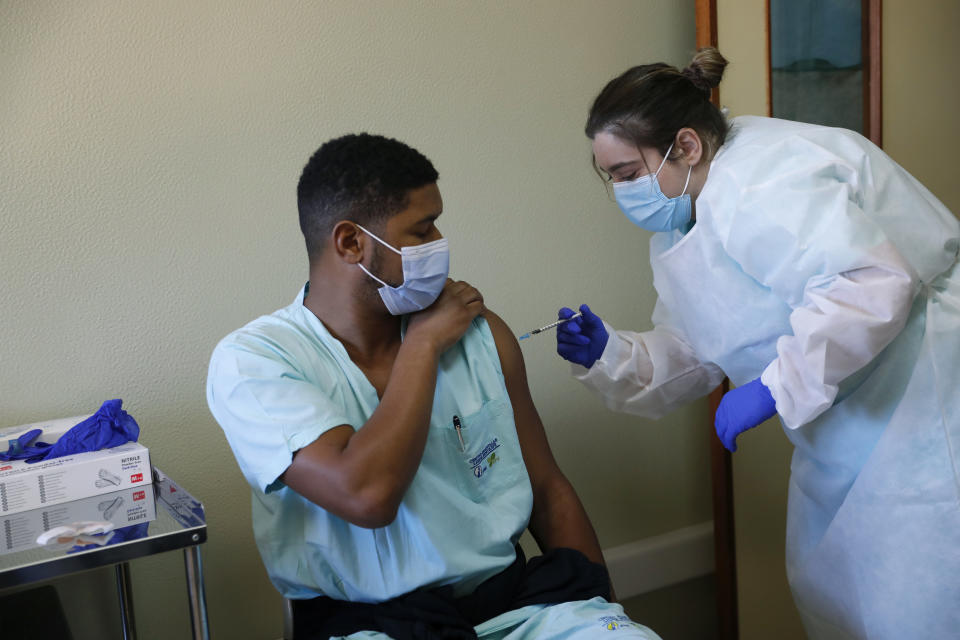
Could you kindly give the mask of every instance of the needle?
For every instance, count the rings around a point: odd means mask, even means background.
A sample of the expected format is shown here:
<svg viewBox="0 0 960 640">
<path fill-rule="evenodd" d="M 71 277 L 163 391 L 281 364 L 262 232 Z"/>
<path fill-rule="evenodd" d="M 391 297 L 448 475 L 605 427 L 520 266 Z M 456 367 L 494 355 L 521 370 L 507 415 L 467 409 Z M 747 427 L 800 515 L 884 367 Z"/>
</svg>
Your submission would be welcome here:
<svg viewBox="0 0 960 640">
<path fill-rule="evenodd" d="M 581 316 L 582 312 L 579 311 L 567 318 L 558 320 L 542 327 L 538 328 L 520 336 L 517 340 L 521 340 L 525 339 L 549 329 L 553 328 L 565 322 Z"/>
</svg>

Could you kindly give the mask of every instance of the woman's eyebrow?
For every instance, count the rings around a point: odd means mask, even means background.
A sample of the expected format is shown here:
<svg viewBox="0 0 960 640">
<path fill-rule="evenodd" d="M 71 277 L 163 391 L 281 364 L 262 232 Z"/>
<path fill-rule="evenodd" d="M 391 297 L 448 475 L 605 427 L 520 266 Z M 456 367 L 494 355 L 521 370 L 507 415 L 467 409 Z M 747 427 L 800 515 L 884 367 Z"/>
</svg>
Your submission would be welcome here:
<svg viewBox="0 0 960 640">
<path fill-rule="evenodd" d="M 627 161 L 616 164 L 606 169 L 606 173 L 612 173 L 624 167 L 634 163 L 637 160 L 630 160 L 632 161 Z"/>
</svg>

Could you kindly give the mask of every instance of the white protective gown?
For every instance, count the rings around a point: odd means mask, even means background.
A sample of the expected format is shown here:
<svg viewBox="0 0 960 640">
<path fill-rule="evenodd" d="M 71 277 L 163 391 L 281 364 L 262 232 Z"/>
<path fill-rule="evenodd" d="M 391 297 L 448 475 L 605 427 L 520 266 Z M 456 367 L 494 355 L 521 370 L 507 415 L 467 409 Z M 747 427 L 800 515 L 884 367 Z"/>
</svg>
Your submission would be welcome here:
<svg viewBox="0 0 960 640">
<path fill-rule="evenodd" d="M 574 364 L 575 377 L 602 395 L 610 408 L 655 418 L 714 389 L 726 374 L 738 386 L 758 376 L 771 391 L 787 435 L 795 446 L 789 492 L 786 557 L 789 582 L 809 637 L 819 639 L 960 639 L 960 270 L 957 266 L 960 232 L 958 221 L 930 192 L 862 136 L 849 131 L 757 117 L 735 118 L 731 136 L 717 154 L 696 204 L 696 224 L 686 233 L 655 233 L 651 240 L 651 258 L 658 299 L 652 332 L 613 331 L 602 357 L 588 370 Z"/>
</svg>

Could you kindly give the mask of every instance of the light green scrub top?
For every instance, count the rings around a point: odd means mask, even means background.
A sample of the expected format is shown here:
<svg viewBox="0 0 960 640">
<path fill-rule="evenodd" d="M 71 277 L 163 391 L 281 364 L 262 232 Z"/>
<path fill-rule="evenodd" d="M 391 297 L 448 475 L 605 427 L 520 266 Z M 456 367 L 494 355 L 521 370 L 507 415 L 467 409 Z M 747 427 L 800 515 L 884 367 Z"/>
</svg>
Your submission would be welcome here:
<svg viewBox="0 0 960 640">
<path fill-rule="evenodd" d="M 452 584 L 457 595 L 472 591 L 476 585 L 507 567 L 515 558 L 514 546 L 528 522 L 532 506 L 532 493 L 494 340 L 486 321 L 477 317 L 461 340 L 441 356 L 429 432 L 421 464 L 391 524 L 374 530 L 355 526 L 302 497 L 277 479 L 291 463 L 293 454 L 339 424 L 361 429 L 379 404 L 375 389 L 351 360 L 343 346 L 303 304 L 306 286 L 291 305 L 254 321 L 224 338 L 214 350 L 208 371 L 207 400 L 212 413 L 221 426 L 252 491 L 252 511 L 255 539 L 271 580 L 284 597 L 298 599 L 323 595 L 348 601 L 379 602 L 417 589 Z M 461 424 L 463 447 L 453 425 L 455 415 Z"/>
</svg>

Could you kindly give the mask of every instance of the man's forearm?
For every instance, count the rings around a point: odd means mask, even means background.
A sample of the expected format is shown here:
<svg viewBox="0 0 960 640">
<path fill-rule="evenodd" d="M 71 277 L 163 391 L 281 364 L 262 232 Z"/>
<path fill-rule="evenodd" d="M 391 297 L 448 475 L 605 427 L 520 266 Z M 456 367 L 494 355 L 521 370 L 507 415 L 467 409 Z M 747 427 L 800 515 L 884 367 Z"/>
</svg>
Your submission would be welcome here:
<svg viewBox="0 0 960 640">
<path fill-rule="evenodd" d="M 401 499 L 419 466 L 426 443 L 436 384 L 438 355 L 430 346 L 404 342 L 398 353 L 380 404 L 363 427 L 353 435 L 344 450 L 345 461 L 355 466 L 355 472 L 363 474 L 366 482 L 381 482 L 394 489 L 397 501 Z"/>
<path fill-rule="evenodd" d="M 529 529 L 542 551 L 562 547 L 576 549 L 582 553 L 591 561 L 605 566 L 601 548 L 594 529 L 572 485 L 561 474 L 560 479 L 554 481 L 551 486 L 540 491 L 535 497 L 535 506 L 531 518 Z M 611 579 L 610 586 L 610 602 L 616 602 L 617 598 Z"/>
<path fill-rule="evenodd" d="M 562 475 L 538 491 L 534 497 L 534 508 L 529 526 L 531 533 L 542 550 L 563 547 L 576 549 L 592 561 L 601 564 L 605 564 L 596 534 L 582 505 L 571 484 Z"/>
<path fill-rule="evenodd" d="M 359 526 L 382 527 L 392 521 L 422 458 L 428 433 L 437 373 L 437 349 L 411 341 L 402 345 L 395 359 L 380 405 L 360 429 L 338 428 L 328 431 L 314 442 L 298 451 L 282 478 L 286 484 L 316 504 Z"/>
</svg>

